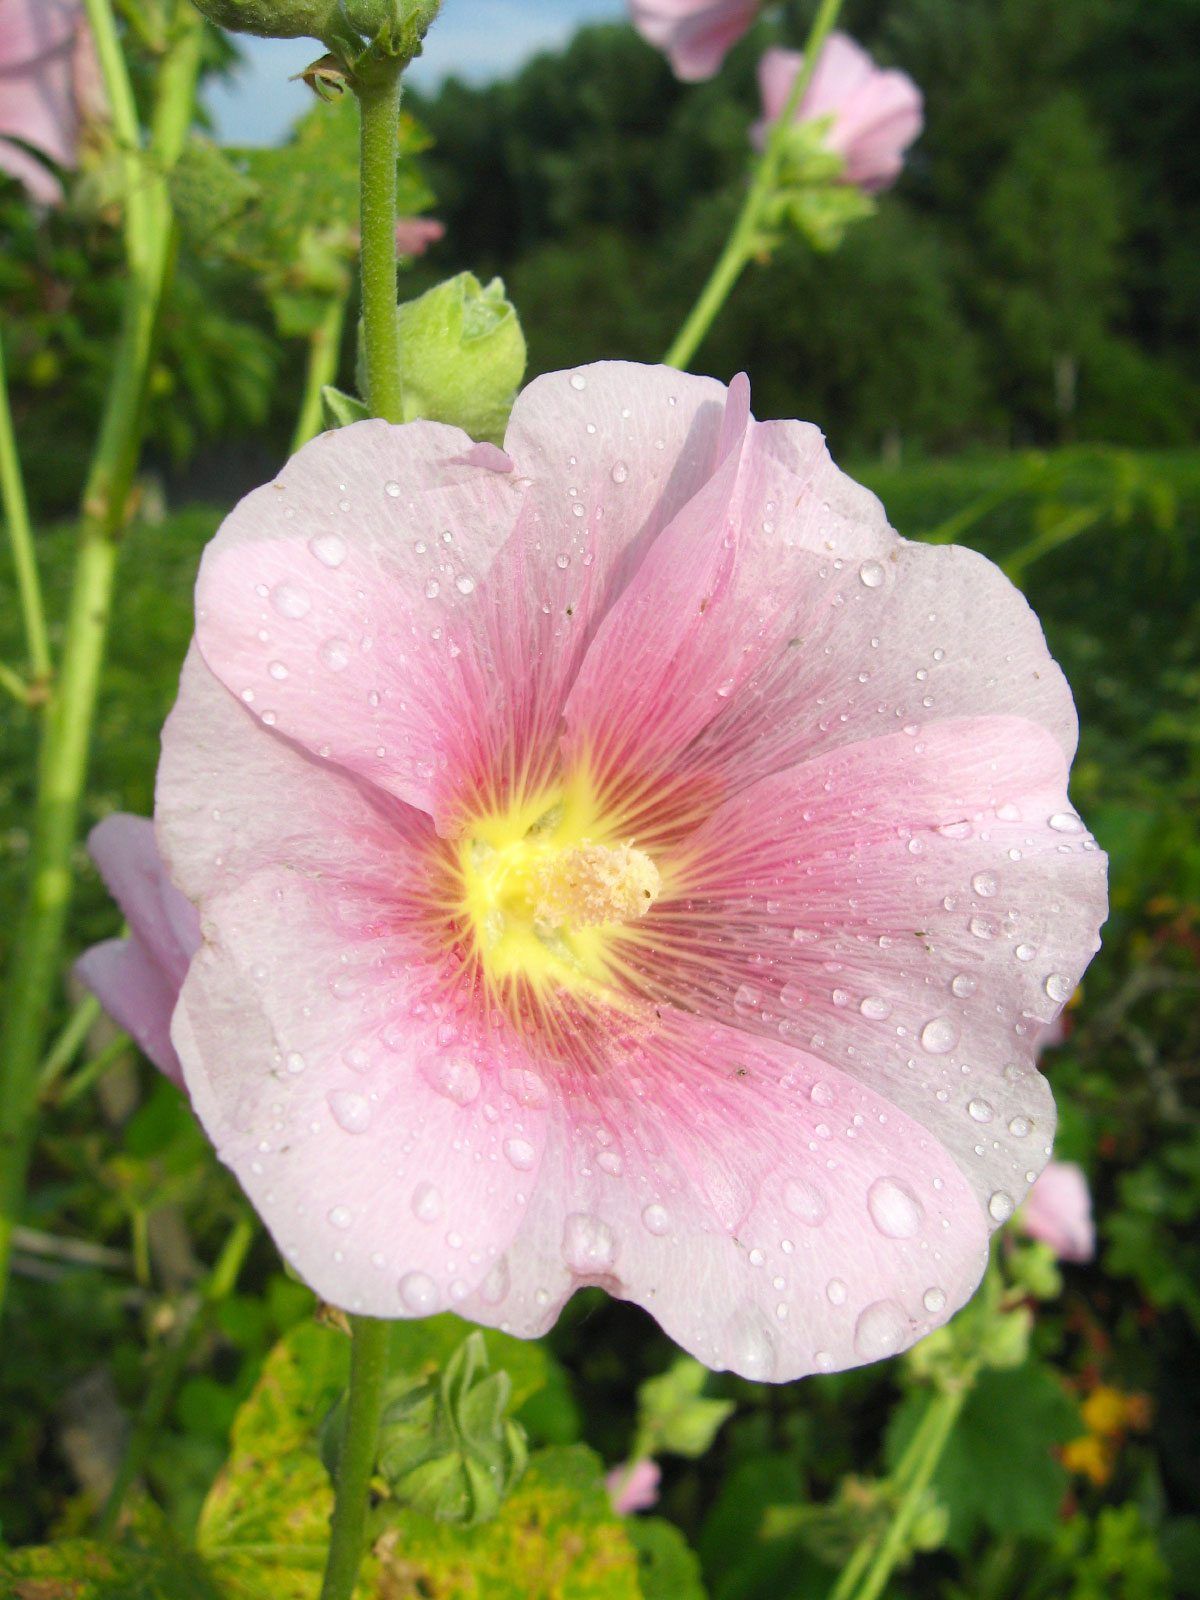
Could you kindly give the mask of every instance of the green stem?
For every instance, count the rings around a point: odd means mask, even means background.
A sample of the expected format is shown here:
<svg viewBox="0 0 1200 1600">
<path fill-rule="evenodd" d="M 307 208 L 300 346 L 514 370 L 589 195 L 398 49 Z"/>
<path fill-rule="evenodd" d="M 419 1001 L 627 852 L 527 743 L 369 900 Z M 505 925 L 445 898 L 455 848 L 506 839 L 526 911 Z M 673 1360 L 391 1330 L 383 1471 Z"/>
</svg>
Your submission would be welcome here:
<svg viewBox="0 0 1200 1600">
<path fill-rule="evenodd" d="M 28 661 L 35 681 L 48 682 L 52 668 L 36 554 L 10 408 L 2 342 L 0 338 L 0 495 L 7 524 L 24 624 Z"/>
<path fill-rule="evenodd" d="M 198 1340 L 216 1307 L 232 1293 L 256 1232 L 253 1219 L 245 1215 L 237 1220 L 216 1262 L 199 1292 L 179 1319 L 173 1342 L 169 1345 L 153 1377 L 118 1470 L 99 1517 L 98 1530 L 102 1537 L 113 1533 L 126 1494 L 139 1473 Z"/>
<path fill-rule="evenodd" d="M 117 1062 L 128 1055 L 133 1042 L 127 1034 L 120 1033 L 106 1044 L 96 1055 L 88 1061 L 51 1096 L 53 1103 L 64 1109 L 72 1104 L 95 1085 Z"/>
<path fill-rule="evenodd" d="M 87 0 L 88 14 L 105 78 L 117 142 L 128 151 L 126 205 L 127 266 L 121 331 L 97 444 L 85 485 L 73 586 L 59 677 L 45 719 L 39 760 L 29 887 L 14 942 L 0 1050 L 0 1298 L 7 1285 L 12 1227 L 20 1210 L 33 1137 L 38 1068 L 51 1005 L 60 973 L 60 953 L 73 877 L 72 861 L 120 542 L 144 433 L 145 398 L 162 301 L 173 255 L 173 225 L 166 175 L 181 151 L 192 117 L 202 38 L 201 21 L 189 4 L 178 7 L 170 44 L 158 66 L 150 148 L 145 160 L 138 155 L 139 137 L 131 93 L 109 0 Z"/>
<path fill-rule="evenodd" d="M 973 1382 L 973 1373 L 966 1373 L 933 1396 L 893 1475 L 892 1484 L 900 1497 L 894 1514 L 881 1540 L 869 1536 L 855 1551 L 827 1600 L 878 1600 L 897 1564 L 906 1552 L 912 1526 Z"/>
<path fill-rule="evenodd" d="M 38 1092 L 40 1096 L 46 1096 L 63 1072 L 70 1064 L 84 1044 L 88 1033 L 103 1012 L 100 1003 L 94 995 L 88 994 L 80 1001 L 48 1052 L 40 1068 L 38 1078 Z"/>
<path fill-rule="evenodd" d="M 388 1354 L 389 1324 L 367 1317 L 351 1317 L 353 1338 L 346 1424 L 337 1462 L 335 1503 L 331 1526 L 331 1538 L 319 1600 L 350 1600 L 356 1584 L 363 1552 L 368 1493 L 377 1449 Z"/>
<path fill-rule="evenodd" d="M 0 686 L 16 700 L 21 705 L 27 707 L 32 703 L 32 697 L 29 686 L 21 676 L 5 663 L 0 662 Z"/>
<path fill-rule="evenodd" d="M 329 299 L 318 326 L 311 332 L 309 340 L 304 391 L 289 451 L 292 455 L 322 429 L 322 390 L 336 379 L 346 308 L 345 299 L 339 295 Z"/>
<path fill-rule="evenodd" d="M 758 246 L 764 205 L 774 192 L 794 115 L 810 82 L 826 38 L 835 25 L 843 0 L 821 0 L 804 46 L 803 61 L 780 116 L 772 126 L 740 210 L 720 256 L 689 315 L 663 359 L 665 365 L 686 369 L 720 310 Z"/>
<path fill-rule="evenodd" d="M 360 105 L 360 212 L 363 345 L 366 373 L 366 397 L 373 415 L 395 423 L 403 420 L 403 401 L 397 320 L 397 256 L 395 239 L 399 114 L 402 61 L 377 62 L 378 79 L 355 85 Z"/>
</svg>

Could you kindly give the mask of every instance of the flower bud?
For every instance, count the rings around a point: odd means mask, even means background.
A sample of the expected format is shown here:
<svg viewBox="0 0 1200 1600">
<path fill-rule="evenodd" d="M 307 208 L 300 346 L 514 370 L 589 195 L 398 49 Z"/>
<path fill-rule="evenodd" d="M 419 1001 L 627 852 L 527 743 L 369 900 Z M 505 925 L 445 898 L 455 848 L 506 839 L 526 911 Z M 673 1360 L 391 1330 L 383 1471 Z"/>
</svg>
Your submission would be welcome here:
<svg viewBox="0 0 1200 1600">
<path fill-rule="evenodd" d="M 423 418 L 459 426 L 475 439 L 499 442 L 525 369 L 526 347 L 519 320 L 499 277 L 483 287 L 473 274 L 462 273 L 398 308 L 398 318 L 405 421 Z"/>
<path fill-rule="evenodd" d="M 197 7 L 210 21 L 232 31 L 277 38 L 308 37 L 325 40 L 338 22 L 339 0 L 193 0 Z"/>
</svg>

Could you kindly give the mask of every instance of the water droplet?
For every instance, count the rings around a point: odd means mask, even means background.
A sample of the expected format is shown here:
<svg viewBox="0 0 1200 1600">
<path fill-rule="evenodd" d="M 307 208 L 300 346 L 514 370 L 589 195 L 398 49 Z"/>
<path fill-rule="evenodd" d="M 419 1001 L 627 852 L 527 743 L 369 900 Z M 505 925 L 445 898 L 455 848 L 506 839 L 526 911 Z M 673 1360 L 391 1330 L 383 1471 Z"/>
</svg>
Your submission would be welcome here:
<svg viewBox="0 0 1200 1600">
<path fill-rule="evenodd" d="M 350 1229 L 353 1219 L 353 1214 L 347 1206 L 335 1206 L 327 1214 L 330 1224 L 340 1230 Z"/>
<path fill-rule="evenodd" d="M 976 992 L 977 986 L 977 980 L 971 975 L 959 973 L 951 981 L 951 991 L 958 998 L 968 998 Z"/>
<path fill-rule="evenodd" d="M 872 1221 L 880 1233 L 888 1238 L 903 1239 L 914 1237 L 920 1229 L 924 1209 L 906 1183 L 894 1177 L 884 1176 L 872 1183 L 868 1192 L 867 1205 Z"/>
<path fill-rule="evenodd" d="M 366 1131 L 371 1122 L 371 1106 L 365 1096 L 352 1091 L 334 1091 L 326 1098 L 334 1119 L 343 1130 L 352 1134 L 360 1134 Z"/>
<path fill-rule="evenodd" d="M 819 1226 L 827 1214 L 828 1206 L 825 1196 L 814 1186 L 802 1178 L 791 1178 L 784 1183 L 783 1199 L 786 1209 L 795 1217 L 810 1226 Z"/>
<path fill-rule="evenodd" d="M 420 1271 L 413 1271 L 404 1275 L 399 1281 L 399 1291 L 404 1304 L 415 1313 L 425 1315 L 431 1313 L 435 1309 L 438 1297 L 435 1283 L 429 1275 Z"/>
<path fill-rule="evenodd" d="M 826 1295 L 831 1304 L 839 1306 L 845 1303 L 848 1293 L 846 1284 L 838 1278 L 833 1278 L 826 1285 Z"/>
<path fill-rule="evenodd" d="M 919 1037 L 922 1048 L 928 1053 L 938 1055 L 947 1053 L 953 1049 L 958 1040 L 959 1032 L 955 1023 L 949 1018 L 943 1016 L 931 1019 L 922 1029 Z"/>
<path fill-rule="evenodd" d="M 309 548 L 315 558 L 325 566 L 332 569 L 339 567 L 346 558 L 347 548 L 345 541 L 339 534 L 327 532 L 315 536 L 309 540 Z"/>
<path fill-rule="evenodd" d="M 947 1299 L 945 1292 L 940 1287 L 930 1287 L 923 1293 L 922 1302 L 925 1310 L 933 1315 L 940 1313 L 945 1307 Z"/>
<path fill-rule="evenodd" d="M 734 1371 L 751 1380 L 768 1380 L 775 1370 L 776 1358 L 774 1342 L 755 1314 L 743 1314 L 731 1320 L 727 1360 Z"/>
<path fill-rule="evenodd" d="M 501 1086 L 521 1105 L 527 1107 L 538 1107 L 546 1105 L 548 1100 L 548 1092 L 544 1080 L 535 1072 L 527 1068 L 507 1068 L 501 1074 Z"/>
<path fill-rule="evenodd" d="M 318 655 L 323 665 L 333 671 L 341 671 L 347 666 L 351 657 L 351 646 L 346 640 L 339 638 L 329 638 L 319 646 Z"/>
<path fill-rule="evenodd" d="M 451 1053 L 429 1057 L 422 1061 L 419 1070 L 433 1089 L 461 1106 L 466 1106 L 476 1099 L 482 1087 L 479 1073 L 473 1062 L 466 1056 Z"/>
<path fill-rule="evenodd" d="M 426 597 L 431 599 L 436 597 L 440 592 L 440 584 L 437 579 L 431 577 L 427 581 L 424 587 L 424 593 Z"/>
<path fill-rule="evenodd" d="M 401 493 L 401 487 L 399 483 L 394 480 L 387 480 L 384 485 L 385 492 L 389 497 L 398 498 Z"/>
<path fill-rule="evenodd" d="M 455 580 L 455 586 L 459 593 L 466 595 L 472 593 L 475 586 L 474 581 L 469 575 L 461 574 Z"/>
<path fill-rule="evenodd" d="M 571 375 L 569 380 L 571 388 L 576 391 L 583 391 L 586 387 L 586 378 L 582 373 L 576 372 Z"/>
<path fill-rule="evenodd" d="M 1027 962 L 1033 959 L 1037 953 L 1037 949 L 1029 944 L 1023 943 L 1016 946 L 1014 952 L 1015 958 L 1022 962 Z"/>
<path fill-rule="evenodd" d="M 990 1122 L 994 1115 L 994 1109 L 989 1102 L 981 1098 L 973 1098 L 968 1104 L 968 1113 L 973 1120 L 982 1124 Z"/>
<path fill-rule="evenodd" d="M 867 1361 L 876 1360 L 893 1354 L 902 1347 L 910 1330 L 907 1316 L 895 1301 L 883 1300 L 867 1306 L 860 1315 L 855 1326 L 854 1341 L 856 1352 Z"/>
<path fill-rule="evenodd" d="M 827 1107 L 833 1104 L 835 1098 L 833 1089 L 825 1081 L 816 1081 L 810 1089 L 809 1094 L 810 1101 L 818 1106 Z"/>
<path fill-rule="evenodd" d="M 279 614 L 291 620 L 298 620 L 307 615 L 311 607 L 311 601 L 307 592 L 299 586 L 284 582 L 276 586 L 271 592 L 271 603 Z"/>
<path fill-rule="evenodd" d="M 613 465 L 611 471 L 611 475 L 613 483 L 622 484 L 627 481 L 629 474 L 629 469 L 627 464 L 622 460 L 618 460 Z"/>
<path fill-rule="evenodd" d="M 784 984 L 779 993 L 779 1001 L 786 1008 L 792 1010 L 800 1009 L 804 1005 L 805 997 L 803 992 L 798 985 L 789 982 Z"/>
<path fill-rule="evenodd" d="M 1031 1125 L 1029 1119 L 1022 1115 L 1016 1115 L 1009 1120 L 1008 1127 L 1009 1134 L 1021 1139 L 1029 1135 Z"/>
<path fill-rule="evenodd" d="M 665 1207 L 658 1203 L 651 1203 L 644 1208 L 641 1214 L 641 1220 L 648 1232 L 656 1236 L 662 1236 L 667 1232 L 670 1224 L 669 1215 Z"/>
<path fill-rule="evenodd" d="M 972 877 L 972 888 L 977 895 L 986 898 L 994 896 L 998 892 L 999 884 L 996 875 L 991 872 L 980 872 Z"/>
<path fill-rule="evenodd" d="M 441 1215 L 443 1210 L 441 1194 L 435 1185 L 429 1182 L 421 1182 L 415 1187 L 412 1198 L 412 1211 L 419 1220 L 429 1223 L 436 1222 Z"/>
<path fill-rule="evenodd" d="M 755 1247 L 749 1251 L 748 1256 L 749 1263 L 756 1268 L 761 1267 L 765 1262 L 765 1253 L 759 1248 Z"/>
<path fill-rule="evenodd" d="M 884 1020 L 890 1016 L 891 1008 L 887 1001 L 877 996 L 868 996 L 861 1001 L 859 1009 L 863 1016 L 871 1020 Z"/>
<path fill-rule="evenodd" d="M 1046 992 L 1050 999 L 1058 1003 L 1064 1003 L 1070 999 L 1074 986 L 1068 977 L 1060 973 L 1051 973 L 1045 978 L 1044 987 Z"/>
<path fill-rule="evenodd" d="M 623 1170 L 623 1158 L 615 1151 L 607 1150 L 601 1152 L 597 1158 L 597 1165 L 602 1171 L 611 1176 L 620 1176 Z"/>
<path fill-rule="evenodd" d="M 1003 1191 L 996 1191 L 989 1197 L 988 1206 L 989 1213 L 996 1222 L 1001 1223 L 1005 1221 L 1012 1215 L 1014 1208 L 1014 1202 L 1011 1196 Z"/>
<path fill-rule="evenodd" d="M 288 670 L 285 664 L 277 660 L 271 662 L 268 667 L 269 675 L 276 681 L 284 681 L 289 675 Z"/>
<path fill-rule="evenodd" d="M 742 1016 L 746 1016 L 752 1013 L 757 1009 L 759 1002 L 759 996 L 756 990 L 747 985 L 743 984 L 736 991 L 733 1002 L 735 1011 Z"/>
<path fill-rule="evenodd" d="M 999 927 L 997 920 L 993 917 L 983 916 L 975 916 L 970 919 L 968 926 L 972 935 L 981 939 L 991 940 L 996 937 Z"/>
<path fill-rule="evenodd" d="M 1077 833 L 1083 831 L 1083 822 L 1077 815 L 1070 813 L 1054 813 L 1048 820 L 1048 825 L 1052 830 L 1063 833 Z"/>
<path fill-rule="evenodd" d="M 532 1169 L 537 1155 L 534 1146 L 522 1138 L 514 1137 L 505 1141 L 504 1152 L 507 1158 L 514 1168 L 524 1171 Z"/>
<path fill-rule="evenodd" d="M 882 585 L 885 578 L 885 571 L 881 563 L 875 560 L 869 560 L 862 563 L 859 570 L 860 580 L 864 586 L 874 589 Z"/>
<path fill-rule="evenodd" d="M 486 1304 L 495 1305 L 503 1301 L 510 1289 L 510 1271 L 506 1257 L 501 1257 L 490 1270 L 480 1286 L 480 1296 Z"/>
<path fill-rule="evenodd" d="M 565 1262 L 575 1272 L 584 1276 L 606 1272 L 612 1265 L 616 1254 L 616 1240 L 611 1228 L 603 1221 L 589 1214 L 575 1213 L 568 1216 L 565 1223 L 562 1244 L 562 1251 Z"/>
<path fill-rule="evenodd" d="M 303 1072 L 306 1066 L 306 1061 L 303 1055 L 298 1052 L 290 1052 L 286 1058 L 286 1066 L 288 1071 L 293 1074 L 297 1074 Z"/>
</svg>

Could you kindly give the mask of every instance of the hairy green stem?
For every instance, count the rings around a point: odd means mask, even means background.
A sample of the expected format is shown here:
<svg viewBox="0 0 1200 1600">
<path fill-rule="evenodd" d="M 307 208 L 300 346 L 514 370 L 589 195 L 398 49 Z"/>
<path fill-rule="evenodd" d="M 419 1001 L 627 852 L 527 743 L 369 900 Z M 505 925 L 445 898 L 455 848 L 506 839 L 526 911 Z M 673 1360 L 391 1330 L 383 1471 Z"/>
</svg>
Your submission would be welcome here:
<svg viewBox="0 0 1200 1600">
<path fill-rule="evenodd" d="M 331 1525 L 331 1538 L 319 1600 L 350 1600 L 355 1587 L 363 1553 L 368 1493 L 376 1455 L 388 1358 L 389 1324 L 374 1318 L 350 1317 L 353 1338 L 346 1424 L 337 1461 L 335 1505 Z"/>
<path fill-rule="evenodd" d="M 397 254 L 395 238 L 399 115 L 402 61 L 379 63 L 379 79 L 356 85 L 360 108 L 360 211 L 363 344 L 366 374 L 366 398 L 373 415 L 395 423 L 403 420 L 403 400 L 397 319 Z"/>
<path fill-rule="evenodd" d="M 173 1338 L 155 1372 L 116 1475 L 98 1519 L 99 1533 L 107 1536 L 115 1529 L 126 1493 L 142 1469 L 151 1446 L 196 1343 L 215 1310 L 233 1291 L 256 1232 L 253 1218 L 244 1215 L 237 1220 L 205 1282 L 178 1319 Z"/>
<path fill-rule="evenodd" d="M 322 389 L 336 380 L 346 308 L 345 299 L 339 295 L 329 299 L 320 321 L 309 337 L 304 390 L 289 451 L 292 455 L 322 429 Z"/>
<path fill-rule="evenodd" d="M 104 74 L 117 142 L 126 153 L 126 275 L 121 331 L 97 443 L 85 485 L 73 585 L 60 670 L 44 724 L 39 758 L 29 887 L 14 941 L 0 1050 L 0 1303 L 7 1285 L 12 1228 L 21 1207 L 33 1135 L 39 1060 L 60 970 L 60 955 L 73 877 L 72 860 L 112 598 L 117 557 L 144 434 L 145 401 L 161 306 L 173 255 L 173 229 L 167 175 L 181 151 L 192 118 L 201 47 L 201 20 L 188 4 L 177 7 L 170 42 L 155 74 L 156 94 L 148 153 L 139 155 L 140 136 L 110 0 L 87 0 L 88 15 Z"/>
<path fill-rule="evenodd" d="M 821 0 L 805 43 L 803 61 L 780 116 L 772 126 L 740 210 L 721 253 L 694 306 L 662 361 L 667 365 L 685 370 L 758 246 L 764 205 L 775 189 L 793 116 L 810 82 L 826 38 L 835 25 L 843 0 Z"/>
<path fill-rule="evenodd" d="M 37 560 L 10 408 L 2 339 L 0 339 L 0 494 L 11 547 L 24 626 L 29 667 L 35 682 L 48 683 L 51 671 L 51 661 Z"/>
</svg>

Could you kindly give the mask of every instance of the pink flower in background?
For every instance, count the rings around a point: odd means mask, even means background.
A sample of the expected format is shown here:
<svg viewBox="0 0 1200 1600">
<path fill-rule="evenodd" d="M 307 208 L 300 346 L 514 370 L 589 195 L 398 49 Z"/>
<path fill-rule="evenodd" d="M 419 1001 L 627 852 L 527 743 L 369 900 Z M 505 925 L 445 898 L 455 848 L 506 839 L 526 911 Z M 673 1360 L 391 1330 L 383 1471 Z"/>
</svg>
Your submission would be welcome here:
<svg viewBox="0 0 1200 1600">
<path fill-rule="evenodd" d="M 623 1462 L 605 1475 L 605 1483 L 614 1510 L 622 1516 L 649 1509 L 658 1502 L 662 1468 L 651 1458 L 642 1458 L 632 1464 Z"/>
<path fill-rule="evenodd" d="M 1078 1164 L 1053 1160 L 1046 1166 L 1024 1202 L 1018 1220 L 1023 1232 L 1049 1246 L 1060 1259 L 1075 1262 L 1088 1262 L 1095 1256 L 1095 1234 L 1090 1193 L 1085 1175 Z"/>
<path fill-rule="evenodd" d="M 646 1307 L 679 1343 L 710 1366 L 777 1381 L 891 1355 L 941 1322 L 969 1296 L 984 1266 L 989 1231 L 1008 1218 L 1049 1154 L 1055 1108 L 1034 1063 L 1039 1039 L 1089 960 L 1105 910 L 1104 860 L 1064 798 L 1076 727 L 1070 694 L 1022 597 L 992 564 L 970 550 L 905 543 L 889 527 L 877 500 L 834 468 L 815 427 L 751 418 L 746 387 L 620 362 L 541 377 L 518 398 L 502 453 L 441 424 L 365 422 L 319 437 L 235 509 L 205 554 L 197 592 L 197 633 L 165 737 L 157 791 L 158 838 L 174 882 L 200 910 L 205 941 L 185 980 L 171 1031 L 194 1108 L 297 1270 L 326 1298 L 350 1310 L 400 1317 L 446 1308 L 527 1337 L 546 1331 L 577 1286 L 594 1283 Z"/>
<path fill-rule="evenodd" d="M 629 0 L 633 24 L 647 41 L 666 54 L 677 77 L 685 81 L 695 81 L 712 77 L 720 67 L 727 52 L 750 28 L 760 8 L 760 0 Z"/>
<path fill-rule="evenodd" d="M 62 200 L 61 186 L 48 166 L 21 146 L 29 145 L 63 168 L 75 167 L 81 126 L 88 116 L 97 114 L 103 99 L 93 42 L 79 0 L 0 0 L 0 168 L 22 182 L 34 199 L 47 206 Z"/>
<path fill-rule="evenodd" d="M 397 253 L 402 256 L 415 257 L 423 255 L 431 245 L 441 240 L 445 233 L 445 224 L 434 218 L 421 216 L 397 219 L 395 233 Z"/>
<path fill-rule="evenodd" d="M 900 174 L 905 152 L 923 126 L 923 101 L 919 89 L 904 72 L 879 69 L 861 46 L 844 34 L 834 33 L 828 38 L 793 120 L 800 124 L 826 117 L 832 118 L 826 145 L 845 160 L 844 180 L 872 192 L 888 187 Z M 764 116 L 751 132 L 760 148 L 771 125 L 782 115 L 804 57 L 798 53 L 773 47 L 764 54 L 758 68 Z"/>
<path fill-rule="evenodd" d="M 89 950 L 75 968 L 81 981 L 99 998 L 111 1016 L 135 1039 L 142 1051 L 173 1081 L 182 1085 L 181 1067 L 170 1038 L 171 1017 L 190 963 L 202 940 L 195 907 L 168 880 L 155 844 L 153 824 L 146 819 L 120 814 L 106 818 L 94 828 L 89 839 L 89 851 L 129 924 L 129 937 L 110 940 Z"/>
</svg>

